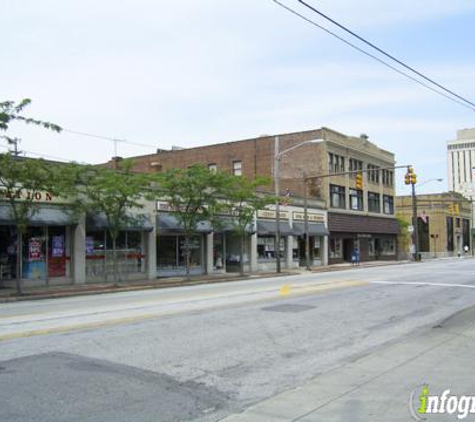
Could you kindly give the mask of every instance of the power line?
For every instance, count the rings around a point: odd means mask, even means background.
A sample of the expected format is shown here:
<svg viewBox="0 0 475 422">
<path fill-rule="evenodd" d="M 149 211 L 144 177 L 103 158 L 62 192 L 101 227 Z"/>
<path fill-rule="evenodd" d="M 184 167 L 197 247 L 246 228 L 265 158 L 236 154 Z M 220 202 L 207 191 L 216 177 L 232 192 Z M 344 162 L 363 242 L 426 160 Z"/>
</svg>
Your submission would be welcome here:
<svg viewBox="0 0 475 422">
<path fill-rule="evenodd" d="M 293 9 L 283 4 L 277 0 L 272 0 L 272 1 L 288 11 L 293 14 L 304 20 L 312 25 L 317 27 L 325 32 L 341 41 L 351 47 L 363 54 L 375 60 L 399 74 L 428 89 L 441 96 L 470 110 L 473 110 L 473 108 L 466 104 L 442 92 L 423 82 L 388 63 L 374 55 L 366 51 L 347 40 L 324 27 L 320 25 L 314 21 L 299 13 Z"/>
<path fill-rule="evenodd" d="M 54 156 L 42 153 L 35 152 L 31 151 L 23 150 L 18 152 L 18 153 L 22 152 L 21 153 L 33 155 L 37 156 L 41 158 L 52 159 L 67 162 L 71 162 L 71 160 L 62 157 Z M 11 150 L 11 145 L 7 144 L 0 144 L 0 147 L 7 149 L 9 152 L 13 152 Z"/>
<path fill-rule="evenodd" d="M 79 135 L 92 138 L 106 140 L 116 143 L 123 143 L 147 148 L 151 148 L 156 149 L 156 145 L 135 142 L 124 139 L 120 139 L 101 135 L 93 134 L 86 132 L 78 131 L 70 129 L 62 128 L 62 131 Z"/>
<path fill-rule="evenodd" d="M 302 0 L 296 0 L 300 3 L 306 7 L 322 17 L 358 39 L 359 40 L 376 50 L 380 53 L 394 61 L 405 68 L 416 74 L 420 77 L 448 93 L 463 101 L 471 106 L 472 110 L 475 110 L 475 103 L 474 103 L 459 95 L 453 91 L 447 88 L 400 60 L 385 51 L 369 41 L 360 36 L 346 27 L 310 5 Z"/>
</svg>

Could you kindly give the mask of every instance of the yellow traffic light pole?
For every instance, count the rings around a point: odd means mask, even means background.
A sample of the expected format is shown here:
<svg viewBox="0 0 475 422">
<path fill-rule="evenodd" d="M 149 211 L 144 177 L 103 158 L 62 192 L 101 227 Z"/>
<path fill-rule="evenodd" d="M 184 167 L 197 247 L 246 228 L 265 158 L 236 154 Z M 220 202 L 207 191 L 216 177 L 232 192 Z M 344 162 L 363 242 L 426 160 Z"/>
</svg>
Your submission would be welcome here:
<svg viewBox="0 0 475 422">
<path fill-rule="evenodd" d="M 420 261 L 419 252 L 419 237 L 418 228 L 417 205 L 417 199 L 415 189 L 415 185 L 417 182 L 417 176 L 414 172 L 412 166 L 407 166 L 407 172 L 405 175 L 405 184 L 411 184 L 412 190 L 412 221 L 413 231 L 412 236 L 414 248 L 414 261 Z"/>
</svg>

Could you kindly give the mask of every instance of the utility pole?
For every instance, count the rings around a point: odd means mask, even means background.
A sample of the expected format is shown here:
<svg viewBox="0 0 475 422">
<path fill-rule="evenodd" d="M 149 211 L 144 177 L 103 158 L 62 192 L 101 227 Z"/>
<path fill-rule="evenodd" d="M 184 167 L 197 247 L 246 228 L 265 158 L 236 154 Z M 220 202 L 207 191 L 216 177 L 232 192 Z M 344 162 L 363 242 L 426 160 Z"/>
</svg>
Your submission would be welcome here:
<svg viewBox="0 0 475 422">
<path fill-rule="evenodd" d="M 21 152 L 18 148 L 18 143 L 19 145 L 20 139 L 18 138 L 7 138 L 7 141 L 9 145 L 13 145 L 13 149 L 14 148 L 12 152 L 15 158 L 19 158 L 18 157 Z"/>
<path fill-rule="evenodd" d="M 275 246 L 276 268 L 276 272 L 279 273 L 281 272 L 280 241 L 281 239 L 280 224 L 280 185 L 279 181 L 280 177 L 280 162 L 281 156 L 279 142 L 279 136 L 275 136 L 274 173 L 275 194 L 276 200 L 275 206 L 276 218 Z"/>
<path fill-rule="evenodd" d="M 304 185 L 304 222 L 305 244 L 305 254 L 306 270 L 310 272 L 310 241 L 309 237 L 308 214 L 308 196 L 307 179 L 307 175 L 304 171 L 303 175 Z"/>
</svg>

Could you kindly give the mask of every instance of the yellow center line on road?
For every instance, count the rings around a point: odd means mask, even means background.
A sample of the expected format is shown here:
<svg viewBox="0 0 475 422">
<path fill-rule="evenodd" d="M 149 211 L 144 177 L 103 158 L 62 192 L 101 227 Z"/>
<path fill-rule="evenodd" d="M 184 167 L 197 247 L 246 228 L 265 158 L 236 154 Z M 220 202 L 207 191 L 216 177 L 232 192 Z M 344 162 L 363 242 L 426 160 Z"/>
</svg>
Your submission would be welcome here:
<svg viewBox="0 0 475 422">
<path fill-rule="evenodd" d="M 63 334 L 75 331 L 79 331 L 105 327 L 129 324 L 148 320 L 157 319 L 161 317 L 173 316 L 202 311 L 206 309 L 211 309 L 216 310 L 222 308 L 229 308 L 229 303 L 225 304 L 217 304 L 209 306 L 205 308 L 173 310 L 164 311 L 159 313 L 150 313 L 128 317 L 123 317 L 112 319 L 82 323 L 72 324 L 63 326 L 41 329 L 37 329 L 0 335 L 0 342 L 5 341 L 42 335 L 55 334 Z M 370 283 L 366 281 L 337 281 L 329 283 L 311 286 L 301 286 L 283 285 L 289 288 L 283 290 L 287 293 L 282 294 L 282 286 L 278 291 L 276 296 L 265 298 L 260 298 L 236 304 L 266 302 L 276 300 L 282 300 L 284 295 L 289 298 L 327 292 L 332 290 L 369 285 Z M 254 293 L 262 293 L 271 292 L 270 290 L 262 290 Z"/>
</svg>

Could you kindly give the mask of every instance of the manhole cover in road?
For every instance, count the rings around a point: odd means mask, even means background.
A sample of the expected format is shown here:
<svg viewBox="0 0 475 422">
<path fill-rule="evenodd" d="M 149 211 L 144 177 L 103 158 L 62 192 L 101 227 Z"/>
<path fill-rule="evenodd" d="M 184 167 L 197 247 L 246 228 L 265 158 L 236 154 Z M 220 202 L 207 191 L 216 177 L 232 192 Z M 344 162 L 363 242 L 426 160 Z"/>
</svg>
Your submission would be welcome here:
<svg viewBox="0 0 475 422">
<path fill-rule="evenodd" d="M 296 313 L 301 312 L 315 308 L 315 306 L 306 305 L 294 304 L 281 304 L 279 305 L 278 305 L 262 308 L 262 310 L 267 311 L 277 312 L 290 313 Z"/>
</svg>

